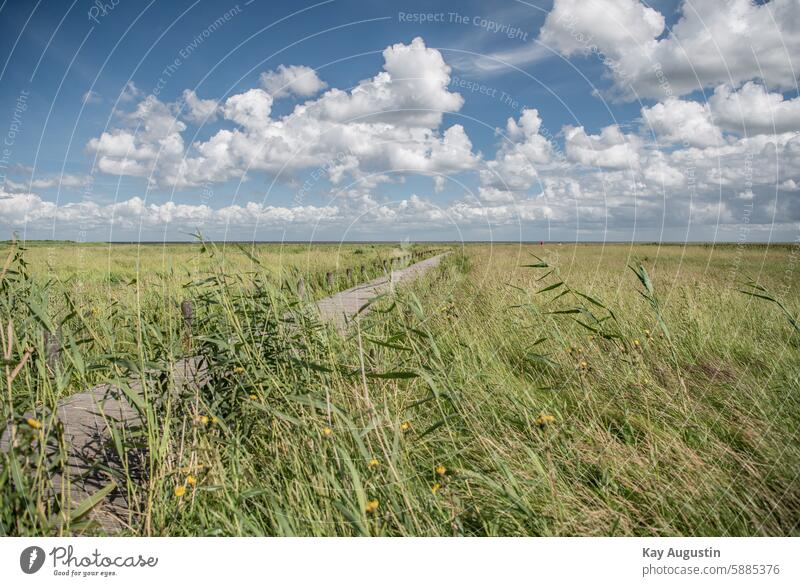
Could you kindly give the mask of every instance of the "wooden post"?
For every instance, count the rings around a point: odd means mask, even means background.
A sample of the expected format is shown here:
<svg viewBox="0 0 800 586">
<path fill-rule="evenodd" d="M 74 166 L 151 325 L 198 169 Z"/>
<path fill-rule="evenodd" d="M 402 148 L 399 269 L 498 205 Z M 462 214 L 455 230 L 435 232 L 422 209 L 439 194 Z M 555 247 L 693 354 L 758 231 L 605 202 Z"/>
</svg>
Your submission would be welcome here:
<svg viewBox="0 0 800 586">
<path fill-rule="evenodd" d="M 305 282 L 303 277 L 300 277 L 297 284 L 297 295 L 301 300 L 305 298 Z"/>
<path fill-rule="evenodd" d="M 60 331 L 60 327 L 59 330 L 55 335 L 47 330 L 44 330 L 45 362 L 50 371 L 54 372 L 60 356 L 61 350 L 61 345 L 59 337 Z"/>
<path fill-rule="evenodd" d="M 181 312 L 186 328 L 191 331 L 194 319 L 194 312 L 193 305 L 192 301 L 187 299 L 181 302 Z"/>
<path fill-rule="evenodd" d="M 366 277 L 366 270 L 365 265 L 362 264 L 360 267 L 360 272 L 362 279 Z"/>
<path fill-rule="evenodd" d="M 333 273 L 331 272 L 327 272 L 326 275 L 326 282 L 328 289 L 332 289 L 334 284 Z"/>
<path fill-rule="evenodd" d="M 388 272 L 388 261 L 384 260 L 383 263 L 383 268 L 384 272 Z"/>
<path fill-rule="evenodd" d="M 346 271 L 346 276 L 348 283 L 351 283 L 353 279 L 353 275 L 352 268 L 347 268 Z"/>
</svg>

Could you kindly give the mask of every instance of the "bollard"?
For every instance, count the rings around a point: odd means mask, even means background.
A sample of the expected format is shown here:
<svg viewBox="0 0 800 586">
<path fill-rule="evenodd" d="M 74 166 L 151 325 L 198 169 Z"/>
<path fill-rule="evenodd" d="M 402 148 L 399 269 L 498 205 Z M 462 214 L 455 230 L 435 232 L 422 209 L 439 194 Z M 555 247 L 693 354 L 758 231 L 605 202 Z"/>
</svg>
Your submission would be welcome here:
<svg viewBox="0 0 800 586">
<path fill-rule="evenodd" d="M 305 282 L 303 277 L 300 277 L 297 284 L 297 295 L 300 299 L 304 299 L 305 297 Z"/>
<path fill-rule="evenodd" d="M 348 283 L 351 283 L 353 279 L 353 277 L 352 268 L 347 268 L 346 271 L 346 276 Z"/>
<path fill-rule="evenodd" d="M 331 272 L 327 272 L 326 275 L 326 282 L 328 289 L 332 289 L 334 284 L 333 273 Z"/>
</svg>

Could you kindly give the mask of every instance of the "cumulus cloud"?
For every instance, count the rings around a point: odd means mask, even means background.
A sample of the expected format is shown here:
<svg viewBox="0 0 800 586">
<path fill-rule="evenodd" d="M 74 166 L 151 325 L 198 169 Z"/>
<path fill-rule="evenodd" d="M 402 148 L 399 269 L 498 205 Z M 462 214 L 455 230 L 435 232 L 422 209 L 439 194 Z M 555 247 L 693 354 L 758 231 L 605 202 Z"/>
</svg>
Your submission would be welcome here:
<svg viewBox="0 0 800 586">
<path fill-rule="evenodd" d="M 185 188 L 242 177 L 259 170 L 294 188 L 310 177 L 302 196 L 329 188 L 337 206 L 263 206 L 254 203 L 218 209 L 187 204 L 147 204 L 135 197 L 112 208 L 81 203 L 55 208 L 28 192 L 37 185 L 16 185 L 17 206 L 62 219 L 81 212 L 108 223 L 113 214 L 144 219 L 145 225 L 206 223 L 248 226 L 258 221 L 292 224 L 321 220 L 331 225 L 345 225 L 355 217 L 375 227 L 501 224 L 545 219 L 577 226 L 680 225 L 737 221 L 743 204 L 756 206 L 750 223 L 773 221 L 766 208 L 788 220 L 800 218 L 796 194 L 800 181 L 800 98 L 785 98 L 780 91 L 780 56 L 763 47 L 770 39 L 749 39 L 766 57 L 764 74 L 744 78 L 748 63 L 734 65 L 730 79 L 719 79 L 705 36 L 724 24 L 759 22 L 768 8 L 731 1 L 733 16 L 709 15 L 709 31 L 695 26 L 697 18 L 685 5 L 674 29 L 666 32 L 663 15 L 636 0 L 578 2 L 557 0 L 542 30 L 541 40 L 566 55 L 597 52 L 604 58 L 617 96 L 626 88 L 660 99 L 643 107 L 632 128 L 565 126 L 553 137 L 545 130 L 539 110 L 528 107 L 496 130 L 497 145 L 492 156 L 476 152 L 463 125 L 444 125 L 444 114 L 459 112 L 465 99 L 450 89 L 450 68 L 439 51 L 426 46 L 422 38 L 385 47 L 383 69 L 348 90 L 325 88 L 312 70 L 298 66 L 280 67 L 262 76 L 262 87 L 248 89 L 218 102 L 186 90 L 180 103 L 167 105 L 151 95 L 135 101 L 118 119 L 121 123 L 87 143 L 102 172 L 151 178 L 154 187 Z M 430 198 L 417 193 L 389 206 L 379 190 L 388 183 L 400 184 L 411 173 L 432 178 Z M 222 126 L 209 137 L 189 145 L 184 143 L 185 121 L 200 123 L 220 117 Z M 465 194 L 440 206 L 434 201 L 454 172 L 467 174 Z M 289 94 L 309 98 L 280 116 L 273 112 L 274 100 Z M 679 74 L 692 57 L 702 63 L 700 85 Z M 716 87 L 708 102 L 682 95 L 697 87 Z M 720 49 L 737 56 L 736 29 L 723 39 Z M 674 92 L 665 94 L 664 78 L 653 77 L 652 60 L 657 58 Z M 672 52 L 677 42 L 693 48 L 681 61 Z M 772 0 L 769 10 L 782 11 L 783 0 Z M 786 19 L 777 26 L 790 31 L 795 26 Z M 701 1 L 697 10 L 704 15 L 710 9 Z"/>
<path fill-rule="evenodd" d="M 552 10 L 548 14 L 540 33 L 540 41 L 557 50 L 566 56 L 577 54 L 588 54 L 594 47 L 607 53 L 612 57 L 619 58 L 629 51 L 639 52 L 660 35 L 665 26 L 665 20 L 662 14 L 636 0 L 555 0 Z"/>
<path fill-rule="evenodd" d="M 216 120 L 219 109 L 219 105 L 217 101 L 212 99 L 200 99 L 197 95 L 195 91 L 187 89 L 183 91 L 184 108 L 184 117 L 190 122 L 197 124 L 202 124 L 214 122 Z"/>
<path fill-rule="evenodd" d="M 90 141 L 87 148 L 99 155 L 99 167 L 103 172 L 139 176 L 151 174 L 159 185 L 180 187 L 195 186 L 206 181 L 216 182 L 242 176 L 247 170 L 261 170 L 277 174 L 312 168 L 326 167 L 334 183 L 347 174 L 357 179 L 371 173 L 390 170 L 435 174 L 469 169 L 475 166 L 478 157 L 472 153 L 472 145 L 462 126 L 455 125 L 440 131 L 443 113 L 459 110 L 463 103 L 462 95 L 448 91 L 450 69 L 438 51 L 427 47 L 420 37 L 407 44 L 395 44 L 384 49 L 384 70 L 372 78 L 361 82 L 350 91 L 331 89 L 319 98 L 296 106 L 292 112 L 278 119 L 271 116 L 273 96 L 262 88 L 255 88 L 229 97 L 220 108 L 223 118 L 235 124 L 233 129 L 223 128 L 205 141 L 196 142 L 187 152 L 181 136 L 186 124 L 176 119 L 169 107 L 151 95 L 141 101 L 134 112 L 124 117 L 129 127 L 111 130 Z M 186 93 L 187 104 L 197 97 Z"/>
<path fill-rule="evenodd" d="M 796 0 L 775 0 L 758 4 L 749 0 L 730 0 L 722 7 L 717 1 L 683 1 L 678 22 L 664 35 L 664 15 L 637 0 L 556 0 L 540 32 L 540 39 L 568 56 L 580 53 L 594 53 L 602 58 L 615 84 L 614 95 L 627 99 L 678 96 L 723 83 L 739 84 L 752 79 L 761 79 L 767 87 L 785 90 L 796 88 L 795 73 L 800 65 L 800 21 Z"/>
<path fill-rule="evenodd" d="M 272 206 L 251 202 L 214 209 L 204 204 L 146 203 L 142 198 L 134 197 L 124 201 L 104 205 L 86 201 L 60 205 L 42 200 L 39 195 L 32 193 L 11 194 L 0 190 L 0 224 L 12 228 L 29 226 L 34 228 L 54 224 L 69 224 L 79 222 L 84 229 L 104 228 L 114 226 L 126 229 L 141 227 L 148 228 L 159 228 L 168 225 L 188 230 L 201 226 L 213 227 L 226 226 L 244 227 L 260 225 L 265 226 L 281 226 L 289 224 L 307 225 L 339 219 L 339 209 L 335 206 L 296 206 L 290 207 Z"/>
<path fill-rule="evenodd" d="M 480 174 L 483 199 L 499 200 L 499 191 L 527 191 L 538 178 L 537 166 L 551 164 L 554 155 L 552 146 L 549 140 L 540 134 L 542 121 L 536 109 L 524 109 L 518 120 L 508 118 L 505 131 L 496 130 L 503 137 L 494 159 L 487 162 Z"/>
<path fill-rule="evenodd" d="M 299 97 L 309 97 L 315 95 L 327 87 L 327 84 L 318 77 L 316 71 L 309 67 L 292 65 L 288 66 L 280 65 L 277 70 L 264 72 L 260 76 L 262 86 L 276 99 L 292 94 Z"/>
<path fill-rule="evenodd" d="M 727 129 L 744 134 L 781 133 L 800 130 L 800 98 L 786 100 L 782 94 L 768 92 L 763 85 L 747 82 L 738 91 L 734 91 L 728 84 L 717 87 L 709 102 L 717 123 Z"/>
<path fill-rule="evenodd" d="M 177 119 L 170 108 L 151 95 L 141 101 L 133 112 L 121 116 L 129 127 L 103 132 L 100 137 L 91 139 L 86 148 L 98 156 L 98 168 L 105 173 L 121 175 L 144 176 L 154 173 L 156 164 L 163 166 L 174 166 L 184 154 L 184 143 L 181 134 L 186 128 L 185 124 Z"/>
<path fill-rule="evenodd" d="M 600 168 L 617 169 L 634 168 L 638 167 L 640 142 L 637 136 L 624 134 L 617 125 L 611 125 L 602 129 L 598 135 L 587 134 L 583 127 L 566 126 L 564 130 L 566 155 L 569 160 L 586 166 L 592 166 Z"/>
<path fill-rule="evenodd" d="M 710 109 L 707 105 L 692 101 L 686 101 L 675 98 L 669 98 L 665 102 L 659 103 L 649 108 L 645 107 L 641 111 L 642 117 L 646 126 L 645 130 L 654 133 L 659 140 L 667 144 L 684 144 L 694 146 L 711 146 L 723 142 L 722 133 L 712 120 Z"/>
</svg>

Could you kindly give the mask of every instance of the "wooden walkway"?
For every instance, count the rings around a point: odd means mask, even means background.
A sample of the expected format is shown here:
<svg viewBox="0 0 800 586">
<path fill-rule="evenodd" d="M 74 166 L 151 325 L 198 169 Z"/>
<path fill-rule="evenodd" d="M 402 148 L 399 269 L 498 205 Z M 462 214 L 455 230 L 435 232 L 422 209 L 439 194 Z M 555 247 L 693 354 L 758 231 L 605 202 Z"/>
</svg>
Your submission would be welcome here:
<svg viewBox="0 0 800 586">
<path fill-rule="evenodd" d="M 124 396 L 122 390 L 112 383 L 104 383 L 86 391 L 71 395 L 58 403 L 57 415 L 64 428 L 64 441 L 67 448 L 66 478 L 58 477 L 52 479 L 53 491 L 69 493 L 70 504 L 73 510 L 93 494 L 109 486 L 110 478 L 103 468 L 122 470 L 122 462 L 110 439 L 109 425 L 122 429 L 140 425 L 140 419 L 137 411 Z M 319 300 L 316 304 L 321 320 L 332 324 L 343 332 L 359 312 L 375 297 L 391 292 L 393 288 L 412 281 L 437 265 L 447 252 L 392 272 L 390 276 L 381 277 Z M 90 517 L 109 533 L 116 533 L 127 528 L 129 515 L 126 487 L 117 487 L 110 491 L 106 498 L 91 510 Z M 201 385 L 204 377 L 198 357 L 189 357 L 178 362 L 173 368 L 173 379 L 178 386 Z M 138 468 L 146 453 L 131 450 L 126 456 L 130 470 Z M 142 396 L 143 390 L 141 381 L 128 381 L 127 386 L 132 392 Z M 0 440 L 0 449 L 7 450 L 9 446 L 9 429 Z"/>
</svg>

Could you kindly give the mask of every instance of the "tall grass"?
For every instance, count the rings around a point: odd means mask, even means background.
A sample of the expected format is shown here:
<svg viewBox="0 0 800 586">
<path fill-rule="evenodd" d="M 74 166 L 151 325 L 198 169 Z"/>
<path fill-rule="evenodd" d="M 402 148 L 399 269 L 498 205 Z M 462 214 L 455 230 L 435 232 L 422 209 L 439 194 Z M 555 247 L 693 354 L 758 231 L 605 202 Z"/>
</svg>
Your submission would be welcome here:
<svg viewBox="0 0 800 586">
<path fill-rule="evenodd" d="M 537 247 L 535 258 L 516 247 L 468 247 L 452 255 L 419 282 L 375 303 L 375 309 L 343 334 L 319 322 L 311 307 L 275 277 L 268 264 L 256 262 L 246 271 L 229 271 L 212 256 L 180 293 L 194 301 L 195 321 L 188 333 L 178 310 L 97 308 L 102 316 L 89 325 L 78 310 L 61 319 L 65 349 L 54 376 L 44 362 L 42 287 L 17 259 L 0 285 L 3 321 L 12 319 L 20 341 L 7 363 L 19 363 L 26 345 L 35 349 L 3 400 L 3 420 L 13 421 L 20 436 L 15 452 L 4 455 L 0 483 L 3 534 L 97 533 L 90 514 L 48 492 L 47 470 L 63 466 L 63 448 L 46 457 L 42 439 L 58 445 L 60 428 L 50 414 L 58 397 L 96 377 L 148 381 L 146 395 L 138 402 L 142 426 L 115 430 L 111 439 L 123 465 L 108 471 L 129 500 L 124 533 L 148 535 L 796 535 L 800 520 L 799 351 L 796 333 L 775 308 L 739 293 L 727 280 L 727 250 L 641 248 L 636 263 L 622 247 Z M 781 251 L 750 250 L 742 263 L 751 268 L 761 265 L 763 286 L 781 287 Z M 202 357 L 201 384 L 187 384 L 170 374 L 185 355 Z M 781 305 L 797 316 L 797 291 L 790 291 Z M 22 416 L 33 409 L 42 427 L 34 430 Z M 130 341 L 119 340 L 121 328 L 130 328 Z"/>
</svg>

